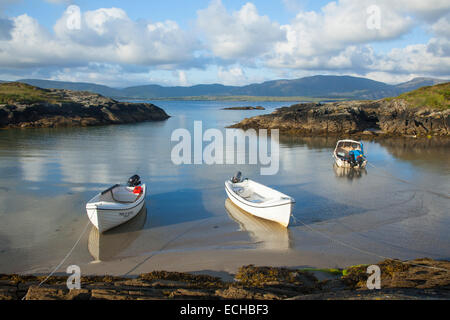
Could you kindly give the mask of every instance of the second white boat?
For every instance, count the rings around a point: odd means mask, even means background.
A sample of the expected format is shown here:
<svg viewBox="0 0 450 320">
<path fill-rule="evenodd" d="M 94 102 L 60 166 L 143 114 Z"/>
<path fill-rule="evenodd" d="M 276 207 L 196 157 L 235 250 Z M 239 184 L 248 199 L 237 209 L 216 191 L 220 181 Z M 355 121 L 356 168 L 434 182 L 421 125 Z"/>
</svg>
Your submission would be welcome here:
<svg viewBox="0 0 450 320">
<path fill-rule="evenodd" d="M 229 180 L 225 181 L 225 190 L 230 200 L 238 207 L 247 212 L 258 217 L 277 222 L 286 228 L 289 224 L 289 222 L 295 200 L 293 198 L 275 190 L 249 179 L 241 180 L 241 173 L 239 172 L 236 176 Z"/>
</svg>

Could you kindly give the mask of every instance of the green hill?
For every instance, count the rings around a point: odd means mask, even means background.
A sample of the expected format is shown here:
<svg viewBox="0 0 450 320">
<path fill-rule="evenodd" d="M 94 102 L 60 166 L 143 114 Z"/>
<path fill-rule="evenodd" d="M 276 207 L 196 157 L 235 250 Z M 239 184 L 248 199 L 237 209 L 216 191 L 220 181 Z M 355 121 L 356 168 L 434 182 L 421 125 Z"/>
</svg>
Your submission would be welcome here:
<svg viewBox="0 0 450 320">
<path fill-rule="evenodd" d="M 12 103 L 30 104 L 40 102 L 48 102 L 52 103 L 65 101 L 57 95 L 52 93 L 51 91 L 23 83 L 17 82 L 6 82 L 4 83 L 0 83 L 0 104 L 14 104 Z"/>
<path fill-rule="evenodd" d="M 408 102 L 408 104 L 411 108 L 428 107 L 441 110 L 445 110 L 450 108 L 450 82 L 445 83 L 431 86 L 422 87 L 413 91 L 402 94 L 395 98 L 387 98 L 388 101 L 395 99 L 402 99 Z"/>
</svg>

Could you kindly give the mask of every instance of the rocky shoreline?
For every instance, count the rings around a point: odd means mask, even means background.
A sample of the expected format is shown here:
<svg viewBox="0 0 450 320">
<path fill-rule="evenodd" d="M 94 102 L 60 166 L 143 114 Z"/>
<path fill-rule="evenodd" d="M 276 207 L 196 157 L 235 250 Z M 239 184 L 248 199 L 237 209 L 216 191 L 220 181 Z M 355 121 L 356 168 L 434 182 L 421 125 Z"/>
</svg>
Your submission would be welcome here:
<svg viewBox="0 0 450 320">
<path fill-rule="evenodd" d="M 368 276 L 366 265 L 354 266 L 344 270 L 330 269 L 295 269 L 248 266 L 241 267 L 234 276 L 235 280 L 230 282 L 214 276 L 185 273 L 158 271 L 142 274 L 136 278 L 127 278 L 108 276 L 86 276 L 81 278 L 81 289 L 68 290 L 66 285 L 67 277 L 52 276 L 43 286 L 38 287 L 39 282 L 46 276 L 12 275 L 0 275 L 0 300 L 18 300 L 23 298 L 27 300 L 159 300 L 182 299 L 196 300 L 205 299 L 249 299 L 272 300 L 339 299 L 450 299 L 450 261 L 440 261 L 424 258 L 401 263 L 393 260 L 386 260 L 377 264 L 381 271 L 381 290 L 368 290 L 366 284 Z"/>
<path fill-rule="evenodd" d="M 170 118 L 164 110 L 152 104 L 146 103 L 136 103 L 120 102 L 94 93 L 79 91 L 52 89 L 43 89 L 19 83 L 7 83 L 2 86 L 8 85 L 12 90 L 27 93 L 23 96 L 10 94 L 11 98 L 9 100 L 7 95 L 2 96 L 4 103 L 0 103 L 0 128 L 37 128 L 60 127 L 92 126 L 114 124 L 134 123 L 148 121 L 160 121 Z"/>
<path fill-rule="evenodd" d="M 265 108 L 261 106 L 244 106 L 242 107 L 227 107 L 220 110 L 265 110 Z"/>
<path fill-rule="evenodd" d="M 406 101 L 400 99 L 384 100 L 373 101 L 350 101 L 327 103 L 323 104 L 315 103 L 296 104 L 289 107 L 280 108 L 270 114 L 251 117 L 231 126 L 232 128 L 251 129 L 279 129 L 282 134 L 304 136 L 373 136 L 450 136 L 450 109 L 439 110 L 428 107 L 411 108 Z"/>
</svg>

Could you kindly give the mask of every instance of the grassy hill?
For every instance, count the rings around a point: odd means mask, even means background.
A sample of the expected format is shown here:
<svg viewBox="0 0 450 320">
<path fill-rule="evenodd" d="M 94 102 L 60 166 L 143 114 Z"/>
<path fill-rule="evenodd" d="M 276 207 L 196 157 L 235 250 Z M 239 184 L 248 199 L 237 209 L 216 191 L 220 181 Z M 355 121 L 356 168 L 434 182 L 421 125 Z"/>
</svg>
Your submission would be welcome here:
<svg viewBox="0 0 450 320">
<path fill-rule="evenodd" d="M 7 82 L 5 83 L 0 83 L 0 104 L 14 104 L 12 103 L 30 104 L 40 102 L 48 102 L 53 103 L 65 101 L 59 97 L 51 92 L 47 90 L 33 86 L 24 83 L 16 82 Z"/>
<path fill-rule="evenodd" d="M 440 110 L 445 110 L 450 108 L 450 82 L 446 82 L 448 83 L 439 84 L 432 86 L 428 86 L 420 88 L 410 92 L 404 93 L 395 98 L 387 98 L 388 101 L 395 99 L 402 99 L 408 102 L 408 105 L 412 108 L 425 107 L 429 107 Z"/>
<path fill-rule="evenodd" d="M 111 97 L 119 97 L 124 96 L 121 90 L 102 85 L 91 83 L 75 82 L 55 81 L 51 80 L 29 79 L 23 79 L 17 81 L 24 83 L 34 86 L 46 89 L 64 89 L 78 91 L 86 91 L 100 94 L 104 96 Z"/>
</svg>

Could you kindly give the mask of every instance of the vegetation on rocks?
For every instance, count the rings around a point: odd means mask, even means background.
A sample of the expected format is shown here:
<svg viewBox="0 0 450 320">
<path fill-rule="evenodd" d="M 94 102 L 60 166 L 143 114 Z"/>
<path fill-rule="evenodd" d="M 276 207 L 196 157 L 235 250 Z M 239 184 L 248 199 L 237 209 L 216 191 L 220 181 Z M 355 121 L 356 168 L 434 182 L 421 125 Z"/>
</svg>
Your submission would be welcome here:
<svg viewBox="0 0 450 320">
<path fill-rule="evenodd" d="M 418 89 L 395 98 L 372 101 L 347 101 L 327 103 L 306 103 L 280 108 L 272 113 L 245 119 L 230 127 L 245 129 L 278 129 L 285 134 L 303 136 L 347 136 L 351 135 L 366 136 L 450 136 L 450 83 L 446 83 Z"/>
<path fill-rule="evenodd" d="M 41 287 L 37 286 L 46 277 L 27 275 L 0 275 L 0 300 L 18 300 L 24 297 L 28 300 L 126 300 L 189 299 L 193 300 L 204 299 L 264 299 L 268 300 L 291 299 L 434 299 L 450 299 L 450 261 L 440 261 L 424 258 L 410 261 L 384 260 L 377 264 L 381 270 L 381 290 L 368 290 L 366 284 L 368 278 L 367 265 L 352 266 L 342 271 L 336 268 L 333 276 L 320 281 L 313 272 L 320 271 L 328 272 L 332 269 L 295 269 L 248 265 L 241 267 L 235 275 L 235 281 L 227 282 L 213 276 L 174 272 L 158 271 L 143 274 L 136 278 L 128 278 L 109 276 L 85 276 L 81 278 L 81 289 L 67 289 L 66 283 L 67 277 L 52 276 Z"/>
<path fill-rule="evenodd" d="M 54 103 L 63 102 L 69 102 L 62 97 L 47 89 L 43 89 L 29 85 L 24 83 L 14 82 L 9 82 L 5 83 L 0 83 L 0 104 L 13 104 L 17 103 L 24 104 L 30 104 L 42 102 Z"/>
<path fill-rule="evenodd" d="M 446 82 L 448 83 L 439 84 L 432 86 L 426 86 L 410 92 L 404 93 L 399 96 L 395 98 L 387 98 L 386 101 L 391 101 L 395 99 L 401 99 L 406 101 L 409 108 L 419 108 L 426 107 L 441 110 L 445 110 L 450 109 L 450 82 Z"/>
<path fill-rule="evenodd" d="M 88 126 L 113 124 L 132 123 L 146 121 L 157 121 L 164 120 L 170 117 L 162 109 L 152 104 L 144 103 L 131 103 L 121 102 L 93 93 L 88 92 L 53 89 L 43 89 L 25 84 L 24 83 L 0 83 L 0 128 L 24 128 L 57 127 Z"/>
</svg>

